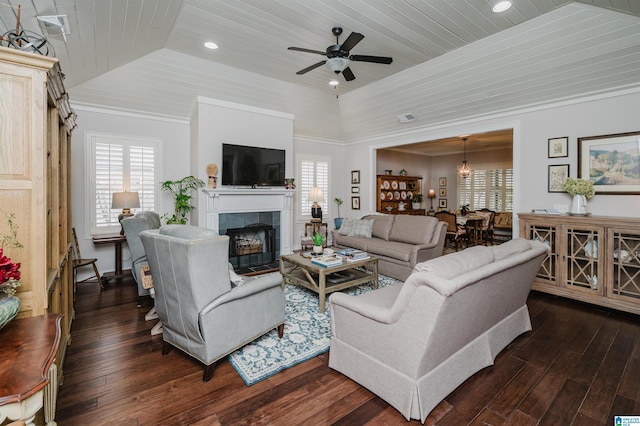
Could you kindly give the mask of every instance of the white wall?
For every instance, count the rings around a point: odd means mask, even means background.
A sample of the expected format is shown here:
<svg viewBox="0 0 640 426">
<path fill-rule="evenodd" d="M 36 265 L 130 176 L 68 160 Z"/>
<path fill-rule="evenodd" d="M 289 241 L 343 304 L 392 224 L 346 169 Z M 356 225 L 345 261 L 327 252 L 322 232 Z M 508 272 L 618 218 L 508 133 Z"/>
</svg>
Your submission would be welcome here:
<svg viewBox="0 0 640 426">
<path fill-rule="evenodd" d="M 281 149 L 286 150 L 285 169 L 285 176 L 295 176 L 294 170 L 293 115 L 286 113 L 246 106 L 208 98 L 199 97 L 194 112 L 194 118 L 192 122 L 192 133 L 197 134 L 197 138 L 193 137 L 191 143 L 194 154 L 191 162 L 192 166 L 191 174 L 198 177 L 207 182 L 206 166 L 210 163 L 218 164 L 218 186 L 221 186 L 222 143 Z M 191 224 L 205 226 L 206 222 L 206 197 L 202 192 L 198 192 L 197 209 L 191 220 Z"/>
<path fill-rule="evenodd" d="M 552 208 L 557 204 L 570 204 L 570 195 L 563 193 L 548 193 L 547 188 L 548 166 L 554 164 L 570 164 L 570 175 L 577 178 L 577 138 L 581 137 L 640 131 L 637 113 L 640 109 L 640 93 L 623 93 L 602 98 L 592 98 L 554 106 L 470 121 L 462 121 L 432 128 L 425 128 L 397 135 L 388 135 L 347 145 L 345 156 L 350 160 L 346 167 L 362 168 L 365 181 L 361 204 L 372 211 L 376 208 L 371 185 L 374 181 L 376 165 L 375 153 L 377 149 L 427 140 L 435 140 L 458 135 L 512 128 L 514 132 L 513 160 L 514 170 L 514 212 L 527 212 L 534 208 Z M 594 215 L 637 217 L 640 210 L 640 197 L 636 195 L 597 195 L 588 202 L 588 211 Z M 548 138 L 569 136 L 569 158 L 547 159 Z M 517 221 L 514 216 L 514 226 L 517 231 Z"/>
<path fill-rule="evenodd" d="M 189 124 L 185 121 L 122 113 L 79 106 L 73 106 L 78 115 L 78 125 L 73 133 L 71 149 L 72 177 L 72 222 L 77 232 L 80 246 L 83 257 L 98 258 L 98 267 L 101 272 L 113 271 L 115 267 L 114 247 L 110 245 L 95 246 L 92 242 L 85 209 L 88 186 L 90 182 L 85 162 L 86 146 L 85 133 L 94 132 L 159 139 L 162 143 L 162 163 L 160 173 L 160 181 L 182 177 L 189 168 Z M 172 211 L 173 207 L 170 196 L 161 194 L 157 211 L 160 215 Z M 123 252 L 123 268 L 130 269 L 131 261 L 129 251 L 125 248 Z"/>
</svg>

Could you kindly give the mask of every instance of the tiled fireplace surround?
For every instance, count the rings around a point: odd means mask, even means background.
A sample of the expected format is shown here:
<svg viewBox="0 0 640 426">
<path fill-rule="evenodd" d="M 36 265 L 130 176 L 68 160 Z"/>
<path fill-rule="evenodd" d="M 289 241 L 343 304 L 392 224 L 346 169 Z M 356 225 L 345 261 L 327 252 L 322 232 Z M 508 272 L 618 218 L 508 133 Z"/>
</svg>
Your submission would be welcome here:
<svg viewBox="0 0 640 426">
<path fill-rule="evenodd" d="M 293 195 L 295 191 L 278 188 L 248 189 L 202 189 L 207 196 L 206 211 L 206 227 L 217 230 L 221 235 L 225 234 L 227 229 L 239 228 L 256 223 L 262 223 L 273 226 L 276 230 L 276 255 L 292 253 L 293 205 Z"/>
</svg>

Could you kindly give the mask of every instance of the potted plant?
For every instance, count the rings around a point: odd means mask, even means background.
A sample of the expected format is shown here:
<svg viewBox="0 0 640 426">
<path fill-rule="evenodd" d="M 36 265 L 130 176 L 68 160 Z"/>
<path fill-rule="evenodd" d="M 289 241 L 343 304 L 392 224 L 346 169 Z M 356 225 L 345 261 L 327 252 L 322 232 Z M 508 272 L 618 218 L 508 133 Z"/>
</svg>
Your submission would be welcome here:
<svg viewBox="0 0 640 426">
<path fill-rule="evenodd" d="M 411 197 L 412 207 L 415 211 L 416 210 L 420 209 L 422 201 L 423 201 L 423 195 L 421 194 L 414 194 L 412 198 Z"/>
<path fill-rule="evenodd" d="M 340 215 L 340 206 L 343 202 L 344 201 L 340 198 L 336 197 L 335 199 L 334 197 L 334 201 L 337 205 L 338 209 L 338 215 L 334 220 L 335 228 L 338 229 L 341 227 L 343 219 Z"/>
<path fill-rule="evenodd" d="M 188 219 L 186 215 L 196 207 L 191 205 L 192 191 L 204 187 L 205 185 L 204 181 L 193 176 L 188 176 L 176 181 L 167 180 L 161 183 L 161 190 L 169 192 L 174 197 L 174 207 L 175 213 L 170 217 L 166 214 L 162 216 L 166 221 L 167 224 L 186 224 Z"/>
<path fill-rule="evenodd" d="M 322 253 L 323 249 L 323 245 L 325 241 L 325 236 L 317 232 L 311 237 L 311 238 L 314 245 L 313 248 L 313 252 L 317 254 L 318 254 Z"/>
<path fill-rule="evenodd" d="M 469 204 L 464 204 L 460 206 L 460 211 L 462 216 L 466 216 L 469 210 Z"/>
<path fill-rule="evenodd" d="M 563 190 L 573 196 L 572 206 L 571 204 L 570 214 L 579 215 L 587 215 L 586 206 L 586 200 L 592 198 L 595 193 L 593 182 L 589 180 L 568 178 L 563 185 Z"/>
</svg>

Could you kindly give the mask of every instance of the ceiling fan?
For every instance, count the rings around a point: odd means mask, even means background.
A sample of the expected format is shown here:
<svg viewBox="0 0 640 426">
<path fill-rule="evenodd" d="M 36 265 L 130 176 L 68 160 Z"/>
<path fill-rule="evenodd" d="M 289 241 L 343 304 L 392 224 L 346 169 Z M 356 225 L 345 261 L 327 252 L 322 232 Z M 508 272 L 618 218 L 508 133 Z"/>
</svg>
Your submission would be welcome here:
<svg viewBox="0 0 640 426">
<path fill-rule="evenodd" d="M 352 32 L 349 36 L 341 45 L 339 42 L 339 37 L 343 31 L 341 27 L 333 27 L 332 32 L 336 37 L 336 44 L 331 46 L 327 47 L 326 51 L 322 51 L 296 47 L 289 47 L 288 50 L 299 51 L 323 55 L 329 58 L 319 62 L 301 70 L 295 74 L 301 75 L 321 66 L 326 63 L 331 70 L 337 74 L 342 73 L 346 81 L 351 81 L 355 79 L 355 76 L 349 67 L 350 61 L 357 61 L 378 63 L 385 64 L 392 64 L 392 58 L 388 57 L 361 55 L 350 55 L 350 50 L 354 48 L 364 37 L 361 33 Z"/>
</svg>

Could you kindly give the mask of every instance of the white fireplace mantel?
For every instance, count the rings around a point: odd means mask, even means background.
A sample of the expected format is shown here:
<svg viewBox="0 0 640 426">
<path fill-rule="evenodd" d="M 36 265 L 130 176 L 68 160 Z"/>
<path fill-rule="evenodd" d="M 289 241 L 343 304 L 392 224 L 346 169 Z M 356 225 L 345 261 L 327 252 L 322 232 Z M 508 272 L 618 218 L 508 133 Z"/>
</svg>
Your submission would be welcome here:
<svg viewBox="0 0 640 426">
<path fill-rule="evenodd" d="M 219 230 L 219 215 L 226 213 L 263 212 L 272 211 L 280 211 L 280 254 L 292 254 L 293 208 L 293 196 L 296 190 L 288 190 L 283 188 L 271 187 L 268 188 L 259 188 L 201 189 L 207 195 L 206 208 L 206 226 L 212 229 Z"/>
</svg>

